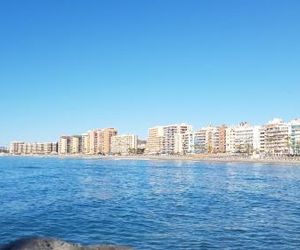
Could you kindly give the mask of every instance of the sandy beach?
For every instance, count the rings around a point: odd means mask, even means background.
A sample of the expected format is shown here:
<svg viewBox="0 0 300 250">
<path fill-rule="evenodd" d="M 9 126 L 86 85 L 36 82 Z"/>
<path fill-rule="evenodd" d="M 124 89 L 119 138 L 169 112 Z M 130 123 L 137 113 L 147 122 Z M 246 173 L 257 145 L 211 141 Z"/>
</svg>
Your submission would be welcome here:
<svg viewBox="0 0 300 250">
<path fill-rule="evenodd" d="M 144 160 L 167 161 L 184 161 L 207 162 L 213 162 L 236 163 L 251 163 L 274 164 L 290 164 L 299 165 L 300 167 L 300 158 L 291 159 L 293 158 L 285 159 L 279 159 L 264 158 L 266 159 L 258 158 L 243 157 L 231 156 L 217 156 L 219 157 L 211 156 L 201 156 L 197 155 L 185 156 L 156 156 L 143 155 L 139 156 L 110 156 L 100 157 L 100 159 L 123 160 Z"/>
<path fill-rule="evenodd" d="M 106 156 L 100 155 L 84 155 L 80 154 L 74 155 L 18 155 L 4 154 L 0 154 L 0 157 L 27 157 L 50 158 L 73 159 L 84 159 L 107 160 L 136 160 L 159 161 L 184 161 L 207 162 L 213 162 L 236 163 L 250 163 L 273 164 L 287 164 L 300 165 L 300 157 L 296 157 L 294 158 L 290 157 L 282 158 L 258 158 L 237 156 L 225 155 L 177 155 L 125 155 L 121 156 L 111 155 Z"/>
</svg>

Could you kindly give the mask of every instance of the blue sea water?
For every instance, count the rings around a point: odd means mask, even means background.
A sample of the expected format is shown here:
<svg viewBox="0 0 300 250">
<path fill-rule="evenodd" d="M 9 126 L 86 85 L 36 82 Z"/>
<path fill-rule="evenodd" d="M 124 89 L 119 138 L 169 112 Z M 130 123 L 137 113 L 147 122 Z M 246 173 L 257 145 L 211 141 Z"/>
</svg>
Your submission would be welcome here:
<svg viewBox="0 0 300 250">
<path fill-rule="evenodd" d="M 86 244 L 110 243 L 131 246 L 137 249 L 300 249 L 300 166 L 251 164 L 235 164 L 174 161 L 95 160 L 89 159 L 72 159 L 15 157 L 0 157 L 0 245 L 21 237 L 34 235 L 56 237 L 69 241 Z"/>
</svg>

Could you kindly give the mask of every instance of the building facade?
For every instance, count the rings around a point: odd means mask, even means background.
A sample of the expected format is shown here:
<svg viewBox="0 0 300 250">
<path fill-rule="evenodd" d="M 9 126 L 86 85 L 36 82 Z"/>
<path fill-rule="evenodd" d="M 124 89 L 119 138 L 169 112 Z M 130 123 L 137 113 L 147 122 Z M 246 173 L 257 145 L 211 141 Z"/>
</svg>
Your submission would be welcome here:
<svg viewBox="0 0 300 250">
<path fill-rule="evenodd" d="M 292 155 L 296 155 L 299 156 L 300 154 L 300 119 L 296 119 L 296 120 L 291 121 L 289 125 L 290 129 L 290 138 L 291 148 L 290 152 Z"/>
<path fill-rule="evenodd" d="M 162 153 L 163 143 L 163 126 L 155 126 L 157 127 L 149 128 L 148 131 L 148 137 L 145 152 L 152 155 L 160 154 Z"/>
<path fill-rule="evenodd" d="M 288 124 L 283 122 L 283 120 L 279 119 L 274 119 L 264 126 L 264 152 L 268 155 L 273 155 L 277 156 L 288 155 L 290 152 L 290 129 Z"/>
<path fill-rule="evenodd" d="M 116 135 L 111 137 L 111 153 L 114 154 L 126 155 L 131 154 L 135 154 L 137 151 L 137 141 L 138 139 L 136 135 Z"/>
<path fill-rule="evenodd" d="M 184 153 L 183 142 L 183 135 L 187 133 L 191 133 L 193 128 L 189 125 L 185 124 L 176 124 L 174 125 L 168 125 L 163 127 L 163 131 L 162 150 L 162 154 L 172 155 L 173 154 L 182 154 Z"/>
<path fill-rule="evenodd" d="M 174 124 L 149 128 L 147 141 L 138 141 L 136 135 L 122 135 L 118 136 L 116 128 L 106 128 L 90 130 L 86 133 L 80 135 L 64 136 L 60 137 L 58 143 L 29 143 L 21 141 L 17 141 L 10 143 L 9 152 L 16 155 L 31 154 L 42 154 L 46 155 L 58 153 L 62 155 L 73 154 L 87 154 L 91 155 L 104 154 L 144 154 L 142 153 L 157 155 L 163 154 L 168 155 L 203 154 L 236 154 L 251 155 L 263 157 L 274 156 L 285 156 L 289 155 L 296 156 L 300 156 L 300 119 L 296 119 L 289 122 L 285 122 L 280 119 L 275 119 L 264 125 L 260 126 L 252 126 L 245 122 L 235 126 L 226 127 L 226 125 L 216 126 L 208 126 L 194 132 L 191 126 L 186 124 Z"/>
<path fill-rule="evenodd" d="M 207 134 L 206 129 L 201 129 L 195 132 L 194 133 L 194 153 L 197 154 L 202 154 L 207 153 L 206 136 Z"/>
<path fill-rule="evenodd" d="M 16 142 L 12 142 L 10 146 L 10 153 L 14 155 L 44 155 L 57 154 L 58 152 L 58 143 L 54 142 L 40 143 L 34 143 Z"/>
<path fill-rule="evenodd" d="M 96 129 L 89 131 L 88 130 L 84 144 L 85 152 L 87 152 L 87 154 L 93 154 L 91 155 L 100 154 L 109 154 L 111 151 L 111 137 L 117 135 L 117 130 L 114 128 L 104 128 L 102 129 Z"/>
<path fill-rule="evenodd" d="M 61 136 L 59 141 L 59 145 L 58 148 L 59 154 L 63 155 L 70 154 L 71 152 L 71 136 Z"/>
<path fill-rule="evenodd" d="M 186 139 L 187 139 L 184 135 L 192 132 L 192 126 L 185 124 L 173 124 L 175 125 L 158 126 L 148 129 L 148 136 L 146 150 L 146 154 L 165 154 L 169 155 L 176 154 L 184 154 L 186 150 L 188 150 L 189 145 L 186 144 Z"/>
</svg>

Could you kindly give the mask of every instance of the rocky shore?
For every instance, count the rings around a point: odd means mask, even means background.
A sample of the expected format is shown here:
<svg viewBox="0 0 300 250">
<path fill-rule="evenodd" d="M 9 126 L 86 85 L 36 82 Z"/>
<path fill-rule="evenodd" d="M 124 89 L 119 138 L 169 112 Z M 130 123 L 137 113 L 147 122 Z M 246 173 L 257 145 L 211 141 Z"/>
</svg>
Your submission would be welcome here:
<svg viewBox="0 0 300 250">
<path fill-rule="evenodd" d="M 87 246 L 83 246 L 79 244 L 77 244 L 71 243 L 56 239 L 46 238 L 24 238 L 26 239 L 22 239 L 14 241 L 6 245 L 2 246 L 0 246 L 0 250 L 130 250 L 131 248 L 120 246 L 105 245 Z"/>
</svg>

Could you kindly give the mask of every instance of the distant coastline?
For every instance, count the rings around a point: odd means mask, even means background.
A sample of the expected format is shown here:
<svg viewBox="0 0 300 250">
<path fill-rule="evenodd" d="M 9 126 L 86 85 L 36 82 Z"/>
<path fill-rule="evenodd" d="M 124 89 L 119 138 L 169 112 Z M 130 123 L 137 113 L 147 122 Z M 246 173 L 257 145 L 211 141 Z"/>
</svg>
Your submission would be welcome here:
<svg viewBox="0 0 300 250">
<path fill-rule="evenodd" d="M 231 163 L 251 163 L 274 164 L 287 164 L 300 165 L 300 157 L 294 158 L 255 158 L 251 157 L 231 156 L 217 156 L 187 155 L 183 156 L 171 155 L 128 155 L 120 156 L 110 155 L 106 156 L 100 155 L 86 155 L 82 154 L 72 155 L 18 155 L 4 154 L 0 154 L 0 157 L 23 157 L 46 158 L 71 159 L 77 159 L 112 160 L 134 160 L 157 161 L 181 161 L 204 162 Z"/>
</svg>

